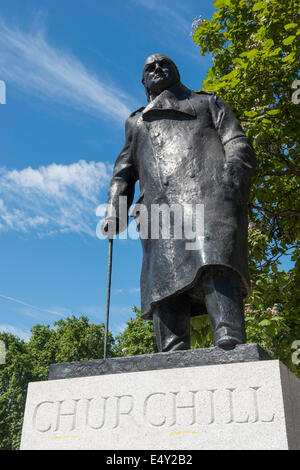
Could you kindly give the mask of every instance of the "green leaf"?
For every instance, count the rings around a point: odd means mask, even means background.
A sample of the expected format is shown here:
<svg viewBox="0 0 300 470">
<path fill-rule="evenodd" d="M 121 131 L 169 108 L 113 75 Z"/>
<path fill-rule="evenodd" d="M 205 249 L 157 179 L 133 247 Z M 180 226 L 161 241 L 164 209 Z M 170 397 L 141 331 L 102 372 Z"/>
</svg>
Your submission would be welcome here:
<svg viewBox="0 0 300 470">
<path fill-rule="evenodd" d="M 264 41 L 264 48 L 269 49 L 274 45 L 274 41 L 271 39 L 267 39 L 269 40 Z"/>
<path fill-rule="evenodd" d="M 299 25 L 296 23 L 290 23 L 284 26 L 285 30 L 288 30 L 296 27 Z"/>
<path fill-rule="evenodd" d="M 283 44 L 285 45 L 289 45 L 292 44 L 292 43 L 296 37 L 294 34 L 293 36 L 289 36 L 289 37 L 283 40 Z"/>
<path fill-rule="evenodd" d="M 277 264 L 273 264 L 272 266 L 272 270 L 275 274 L 278 270 L 278 268 Z"/>
<path fill-rule="evenodd" d="M 262 320 L 260 323 L 259 321 L 259 326 L 266 327 L 271 325 L 271 321 L 266 319 Z"/>
<path fill-rule="evenodd" d="M 295 56 L 295 55 L 296 54 L 293 53 L 289 54 L 281 60 L 284 62 L 288 62 L 293 60 Z"/>
<path fill-rule="evenodd" d="M 230 0 L 215 0 L 213 4 L 216 9 L 221 8 L 225 8 L 229 6 L 230 4 Z"/>
<path fill-rule="evenodd" d="M 260 1 L 260 2 L 255 3 L 253 7 L 253 11 L 257 11 L 261 10 L 265 6 L 263 2 Z"/>
</svg>

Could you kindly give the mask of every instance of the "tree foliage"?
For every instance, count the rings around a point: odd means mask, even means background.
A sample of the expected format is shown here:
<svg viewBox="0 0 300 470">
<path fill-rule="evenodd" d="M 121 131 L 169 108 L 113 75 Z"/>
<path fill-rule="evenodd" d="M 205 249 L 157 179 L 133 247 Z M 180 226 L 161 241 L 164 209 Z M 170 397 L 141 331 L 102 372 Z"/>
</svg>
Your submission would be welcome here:
<svg viewBox="0 0 300 470">
<path fill-rule="evenodd" d="M 5 333 L 0 333 L 0 338 L 6 345 L 6 363 L 0 366 L 0 449 L 14 450 L 19 448 L 28 382 L 47 380 L 50 364 L 102 358 L 104 342 L 104 325 L 90 324 L 88 318 L 84 316 L 77 318 L 73 316 L 64 320 L 60 320 L 54 323 L 54 328 L 38 324 L 31 329 L 32 335 L 28 343 L 11 334 Z M 107 357 L 113 356 L 112 348 L 113 338 L 109 333 Z"/>
<path fill-rule="evenodd" d="M 116 342 L 114 348 L 115 354 L 119 356 L 129 356 L 145 354 L 151 354 L 157 352 L 155 336 L 152 322 L 142 319 L 140 310 L 134 307 L 133 310 L 136 314 L 136 318 L 132 318 L 127 322 L 127 326 L 123 333 L 116 337 Z"/>
<path fill-rule="evenodd" d="M 9 450 L 18 449 L 20 438 L 28 383 L 36 379 L 31 372 L 30 362 L 26 353 L 27 349 L 26 343 L 13 335 L 5 333 L 0 333 L 0 339 L 5 343 L 6 349 L 6 364 L 0 364 L 0 449 Z"/>
<path fill-rule="evenodd" d="M 253 286 L 252 295 L 246 308 L 246 320 L 248 341 L 256 341 L 274 357 L 280 357 L 295 373 L 298 369 L 291 362 L 291 343 L 300 337 L 300 308 L 298 287 L 300 283 L 299 245 L 300 217 L 299 178 L 300 174 L 299 155 L 299 93 L 294 86 L 300 88 L 299 75 L 299 24 L 300 8 L 299 1 L 287 0 L 215 0 L 214 5 L 216 10 L 211 20 L 198 19 L 194 23 L 193 39 L 200 46 L 202 55 L 213 54 L 213 65 L 209 70 L 203 83 L 204 89 L 216 92 L 231 106 L 253 144 L 258 157 L 258 167 L 254 176 L 249 206 L 249 225 L 250 273 Z M 193 327 L 193 336 L 198 345 L 209 344 L 211 340 L 207 320 L 196 319 Z M 282 257 L 289 254 L 295 266 L 288 272 L 279 270 Z"/>
<path fill-rule="evenodd" d="M 299 249 L 297 242 L 300 229 L 299 178 L 300 174 L 299 161 L 299 106 L 291 99 L 294 92 L 292 85 L 299 75 L 299 45 L 300 32 L 298 28 L 300 16 L 299 2 L 291 0 L 217 0 L 214 4 L 217 9 L 211 20 L 203 20 L 194 31 L 194 40 L 201 48 L 201 54 L 213 53 L 213 66 L 208 70 L 207 77 L 204 81 L 204 89 L 215 91 L 230 104 L 247 133 L 255 148 L 258 158 L 258 167 L 253 180 L 253 187 L 250 204 L 250 218 L 253 223 L 252 238 L 255 238 L 255 229 L 262 231 L 266 238 L 260 242 L 260 254 L 256 253 L 256 262 L 269 266 L 275 263 L 279 256 L 289 250 L 296 255 Z"/>
</svg>

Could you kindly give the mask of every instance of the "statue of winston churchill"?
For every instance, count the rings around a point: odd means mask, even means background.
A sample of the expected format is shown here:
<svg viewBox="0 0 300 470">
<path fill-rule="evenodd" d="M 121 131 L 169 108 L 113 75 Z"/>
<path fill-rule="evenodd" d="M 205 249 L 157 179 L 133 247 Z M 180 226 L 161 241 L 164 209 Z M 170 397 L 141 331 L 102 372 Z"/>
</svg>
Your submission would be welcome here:
<svg viewBox="0 0 300 470">
<path fill-rule="evenodd" d="M 151 237 L 151 220 L 148 235 L 141 237 L 143 249 L 143 261 L 141 277 L 141 310 L 143 319 L 153 319 L 158 351 L 186 350 L 190 348 L 190 317 L 208 314 L 213 331 L 214 345 L 227 349 L 246 342 L 244 318 L 244 300 L 250 294 L 250 283 L 248 269 L 248 222 L 247 207 L 252 174 L 256 166 L 256 157 L 253 149 L 229 106 L 213 92 L 188 90 L 181 82 L 177 67 L 172 60 L 162 54 L 154 54 L 146 60 L 143 71 L 143 81 L 149 105 L 132 113 L 126 122 L 126 139 L 125 144 L 115 163 L 109 193 L 106 217 L 102 227 L 103 233 L 110 236 L 125 229 L 128 219 L 122 224 L 119 209 L 119 196 L 126 197 L 126 216 L 133 201 L 135 184 L 139 180 L 140 196 L 137 202 L 139 207 L 143 206 L 150 212 L 152 205 L 203 205 L 204 213 L 203 236 L 198 239 L 197 249 L 187 249 L 185 237 L 172 237 L 175 219 L 171 217 L 171 237 Z M 141 211 L 134 211 L 138 225 Z"/>
</svg>

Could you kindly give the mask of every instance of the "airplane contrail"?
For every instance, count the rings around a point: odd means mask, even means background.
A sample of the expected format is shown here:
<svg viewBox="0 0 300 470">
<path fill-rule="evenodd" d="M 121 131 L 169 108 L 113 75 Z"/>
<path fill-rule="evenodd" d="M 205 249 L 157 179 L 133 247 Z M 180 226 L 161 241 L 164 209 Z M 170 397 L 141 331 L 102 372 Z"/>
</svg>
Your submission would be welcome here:
<svg viewBox="0 0 300 470">
<path fill-rule="evenodd" d="M 65 315 L 61 313 L 54 311 L 42 308 L 29 304 L 18 299 L 0 294 L 0 297 L 7 300 L 23 305 L 28 307 L 37 310 L 54 315 L 62 317 L 65 317 Z"/>
</svg>

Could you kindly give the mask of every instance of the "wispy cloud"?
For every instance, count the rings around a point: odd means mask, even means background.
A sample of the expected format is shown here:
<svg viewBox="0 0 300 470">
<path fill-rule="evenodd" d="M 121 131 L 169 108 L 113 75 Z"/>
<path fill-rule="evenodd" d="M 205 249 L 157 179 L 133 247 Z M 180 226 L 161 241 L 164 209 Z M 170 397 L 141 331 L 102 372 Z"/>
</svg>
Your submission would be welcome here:
<svg viewBox="0 0 300 470">
<path fill-rule="evenodd" d="M 29 331 L 25 331 L 19 328 L 14 327 L 13 325 L 5 324 L 0 324 L 0 333 L 9 333 L 14 335 L 27 342 L 29 341 L 31 335 Z"/>
<path fill-rule="evenodd" d="M 197 61 L 197 66 L 207 69 L 211 65 L 210 61 L 200 56 L 200 48 L 192 41 L 192 25 L 196 15 L 201 16 L 201 5 L 199 6 L 200 10 L 194 11 L 184 2 L 180 0 L 164 0 L 163 2 L 160 0 L 130 0 L 133 2 L 148 10 L 155 18 L 158 23 L 160 29 L 164 27 L 164 34 L 160 35 L 157 31 L 157 40 L 161 36 L 163 48 L 161 52 L 165 51 L 166 36 L 169 36 L 168 48 L 172 48 L 185 56 L 189 56 L 194 62 Z M 152 51 L 156 53 L 161 51 Z"/>
<path fill-rule="evenodd" d="M 88 162 L 82 160 L 69 165 L 58 164 L 54 163 L 48 166 L 42 166 L 36 169 L 30 167 L 20 170 L 9 170 L 5 168 L 0 168 L 0 231 L 14 230 L 25 233 L 34 229 L 39 236 L 50 235 L 57 233 L 73 232 L 95 236 L 97 221 L 95 211 L 99 201 L 101 190 L 107 187 L 111 174 L 111 167 L 101 162 Z"/>
<path fill-rule="evenodd" d="M 84 305 L 78 306 L 75 310 L 59 306 L 55 306 L 54 308 L 43 308 L 26 302 L 17 298 L 1 294 L 0 297 L 4 302 L 10 302 L 16 305 L 16 309 L 13 314 L 13 318 L 17 317 L 31 317 L 40 323 L 51 323 L 53 316 L 56 317 L 65 319 L 72 316 L 78 317 L 82 315 L 87 315 L 91 321 L 97 323 L 97 324 L 105 322 L 105 316 L 106 312 L 105 305 Z M 126 306 L 113 304 L 110 308 L 110 317 L 109 328 L 112 332 L 114 336 L 120 333 L 127 326 L 126 323 L 130 318 L 135 317 L 132 309 L 134 304 Z M 26 341 L 29 340 L 31 335 L 29 331 L 23 331 L 18 326 L 18 322 L 15 320 L 16 326 L 9 324 L 0 324 L 0 332 L 8 332 L 20 337 Z M 122 321 L 120 325 L 121 318 Z"/>
<path fill-rule="evenodd" d="M 133 311 L 133 306 L 137 303 L 133 300 L 131 305 L 124 306 L 124 304 L 122 305 L 112 304 L 110 307 L 109 325 L 109 329 L 112 333 L 114 337 L 125 329 L 130 318 L 135 318 L 135 314 Z M 97 306 L 85 305 L 81 306 L 79 310 L 83 315 L 87 315 L 93 322 L 105 324 L 106 316 L 106 307 L 104 303 Z M 114 291 L 112 295 L 115 295 Z"/>
<path fill-rule="evenodd" d="M 49 99 L 59 103 L 64 104 L 98 117 L 108 117 L 121 121 L 128 117 L 134 105 L 133 100 L 117 87 L 100 80 L 95 74 L 87 70 L 85 66 L 72 54 L 60 48 L 56 48 L 49 44 L 42 29 L 29 33 L 23 32 L 19 29 L 7 25 L 4 20 L 0 18 L 0 75 L 8 84 L 12 82 L 22 89 L 25 93 L 32 93 L 40 98 Z"/>
<path fill-rule="evenodd" d="M 188 34 L 191 30 L 191 23 L 193 22 L 186 19 L 182 10 L 178 4 L 172 0 L 172 5 L 166 1 L 162 2 L 161 0 L 132 0 L 136 3 L 144 7 L 149 10 L 153 11 L 160 16 L 163 16 L 165 21 L 169 25 L 171 20 L 173 20 L 172 27 L 183 32 Z"/>
<path fill-rule="evenodd" d="M 1 294 L 0 293 L 0 298 L 19 304 L 23 306 L 29 307 L 31 309 L 38 310 L 38 311 L 53 315 L 61 317 L 62 317 L 66 316 L 60 312 L 52 310 L 41 308 L 27 303 L 21 300 L 11 297 Z"/>
<path fill-rule="evenodd" d="M 131 294 L 138 295 L 140 292 L 140 288 L 132 287 L 130 288 L 118 288 L 112 289 L 113 294 L 120 295 L 127 294 Z"/>
<path fill-rule="evenodd" d="M 122 322 L 124 323 L 116 324 L 113 327 L 113 328 L 112 332 L 114 336 L 116 336 L 124 332 L 127 326 L 127 322 Z"/>
</svg>

